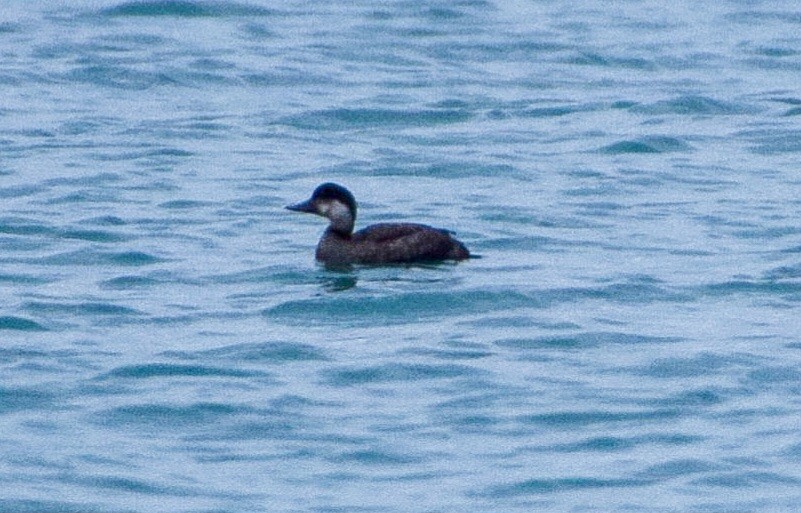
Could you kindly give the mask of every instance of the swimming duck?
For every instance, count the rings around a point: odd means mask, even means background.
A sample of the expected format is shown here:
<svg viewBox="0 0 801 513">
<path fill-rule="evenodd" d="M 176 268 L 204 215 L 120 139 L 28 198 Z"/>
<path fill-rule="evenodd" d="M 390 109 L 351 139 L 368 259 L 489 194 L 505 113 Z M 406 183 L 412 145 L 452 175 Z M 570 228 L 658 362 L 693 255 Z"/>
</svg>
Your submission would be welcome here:
<svg viewBox="0 0 801 513">
<path fill-rule="evenodd" d="M 467 259 L 471 255 L 465 245 L 454 238 L 449 231 L 415 223 L 378 223 L 353 233 L 357 208 L 354 196 L 343 186 L 333 183 L 323 183 L 316 188 L 308 200 L 285 207 L 292 211 L 310 213 L 328 218 L 330 223 L 318 244 L 315 258 L 325 264 L 385 264 Z"/>
</svg>

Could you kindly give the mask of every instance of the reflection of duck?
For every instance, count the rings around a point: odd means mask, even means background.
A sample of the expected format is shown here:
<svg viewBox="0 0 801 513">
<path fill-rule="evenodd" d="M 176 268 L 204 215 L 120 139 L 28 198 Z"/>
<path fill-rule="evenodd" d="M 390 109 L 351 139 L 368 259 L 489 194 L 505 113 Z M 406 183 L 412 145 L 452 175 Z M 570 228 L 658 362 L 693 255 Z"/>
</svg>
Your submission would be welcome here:
<svg viewBox="0 0 801 513">
<path fill-rule="evenodd" d="M 346 271 L 345 268 L 348 267 L 343 265 L 341 269 L 332 268 L 328 270 L 336 270 L 337 274 L 332 273 L 330 272 L 324 275 L 319 276 L 318 281 L 325 291 L 333 293 L 349 290 L 355 287 L 358 281 L 356 274 L 350 269 Z"/>
<path fill-rule="evenodd" d="M 316 259 L 327 264 L 375 264 L 402 263 L 447 260 L 462 260 L 470 257 L 470 253 L 463 244 L 451 236 L 448 231 L 421 224 L 407 223 L 383 223 L 375 224 L 354 233 L 353 231 L 357 209 L 354 197 L 345 187 L 332 183 L 324 183 L 315 189 L 310 199 L 303 202 L 285 207 L 290 210 L 315 214 L 328 218 L 330 223 L 316 249 Z"/>
</svg>

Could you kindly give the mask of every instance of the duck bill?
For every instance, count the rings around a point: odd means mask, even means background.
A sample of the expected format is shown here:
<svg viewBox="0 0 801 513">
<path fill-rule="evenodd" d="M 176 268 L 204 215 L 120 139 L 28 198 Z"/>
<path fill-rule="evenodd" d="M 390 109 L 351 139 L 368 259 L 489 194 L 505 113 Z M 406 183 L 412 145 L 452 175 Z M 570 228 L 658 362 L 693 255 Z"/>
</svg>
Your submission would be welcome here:
<svg viewBox="0 0 801 513">
<path fill-rule="evenodd" d="M 285 208 L 292 211 L 308 213 L 316 213 L 316 210 L 311 200 L 307 200 L 296 204 L 286 206 Z"/>
</svg>

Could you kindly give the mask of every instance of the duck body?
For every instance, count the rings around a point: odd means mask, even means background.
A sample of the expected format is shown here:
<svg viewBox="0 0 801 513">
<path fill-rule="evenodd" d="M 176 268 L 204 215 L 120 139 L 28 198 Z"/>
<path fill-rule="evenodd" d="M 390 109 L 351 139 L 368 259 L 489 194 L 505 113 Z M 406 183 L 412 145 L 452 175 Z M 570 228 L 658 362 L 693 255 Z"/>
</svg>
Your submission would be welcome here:
<svg viewBox="0 0 801 513">
<path fill-rule="evenodd" d="M 469 252 L 463 244 L 452 237 L 449 232 L 422 224 L 404 223 L 380 223 L 368 227 L 349 235 L 344 235 L 328 228 L 317 246 L 316 259 L 325 263 L 346 264 L 350 263 L 365 264 L 410 263 L 415 262 L 447 260 L 461 260 L 469 258 Z"/>
<path fill-rule="evenodd" d="M 316 259 L 327 265 L 408 263 L 466 259 L 470 257 L 470 253 L 463 243 L 454 238 L 449 231 L 415 223 L 378 223 L 353 233 L 356 214 L 356 202 L 351 193 L 341 185 L 326 183 L 317 187 L 309 200 L 286 207 L 290 210 L 315 214 L 328 218 L 330 222 L 316 249 Z"/>
</svg>

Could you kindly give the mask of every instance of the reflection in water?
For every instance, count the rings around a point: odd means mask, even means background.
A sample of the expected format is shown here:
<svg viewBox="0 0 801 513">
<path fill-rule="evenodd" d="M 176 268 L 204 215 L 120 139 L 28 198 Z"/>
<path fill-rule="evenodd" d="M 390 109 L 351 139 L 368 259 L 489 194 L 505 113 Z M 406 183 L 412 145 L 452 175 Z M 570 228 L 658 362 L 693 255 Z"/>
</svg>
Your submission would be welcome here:
<svg viewBox="0 0 801 513">
<path fill-rule="evenodd" d="M 385 281 L 440 282 L 449 278 L 449 274 L 426 274 L 422 276 L 418 275 L 413 277 L 408 274 L 409 269 L 419 269 L 431 271 L 447 271 L 460 264 L 458 263 L 443 261 L 433 261 L 431 262 L 423 262 L 396 264 L 373 265 L 329 264 L 323 265 L 324 271 L 317 278 L 326 292 L 338 292 L 351 289 L 356 286 L 358 279 L 357 272 L 365 272 L 369 275 L 365 277 L 369 282 L 377 277 L 371 273 L 380 272 L 379 280 Z M 402 272 L 399 277 L 394 271 Z"/>
<path fill-rule="evenodd" d="M 465 265 L 465 262 L 435 261 L 425 262 L 373 265 L 333 264 L 320 264 L 325 270 L 316 278 L 327 292 L 338 292 L 351 289 L 356 286 L 359 278 L 358 273 L 368 273 L 362 277 L 370 281 L 377 279 L 383 282 L 412 281 L 417 283 L 424 282 L 441 282 L 448 279 L 452 276 L 448 271 L 459 265 Z M 446 271 L 445 274 L 439 273 L 425 273 L 421 275 L 409 275 L 409 269 L 417 269 L 431 271 Z"/>
<path fill-rule="evenodd" d="M 353 267 L 349 265 L 342 265 L 338 266 L 326 266 L 325 274 L 320 274 L 319 281 L 326 292 L 339 292 L 351 289 L 356 286 L 358 279 Z"/>
</svg>

